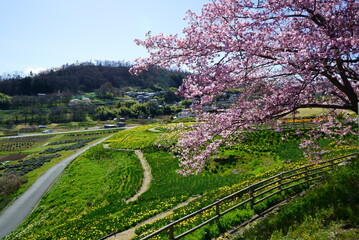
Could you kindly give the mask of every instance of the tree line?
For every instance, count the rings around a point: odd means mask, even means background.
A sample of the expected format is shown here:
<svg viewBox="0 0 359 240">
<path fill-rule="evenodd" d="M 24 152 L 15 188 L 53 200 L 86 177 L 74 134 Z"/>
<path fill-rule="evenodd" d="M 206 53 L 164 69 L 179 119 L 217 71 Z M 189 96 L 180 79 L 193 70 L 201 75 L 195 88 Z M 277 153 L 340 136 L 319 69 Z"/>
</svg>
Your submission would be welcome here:
<svg viewBox="0 0 359 240">
<path fill-rule="evenodd" d="M 30 74 L 30 76 L 22 77 L 18 76 L 0 81 L 0 92 L 10 96 L 21 95 L 32 95 L 58 93 L 68 92 L 72 93 L 87 92 L 91 92 L 99 89 L 106 84 L 118 89 L 129 87 L 134 87 L 142 89 L 151 89 L 155 91 L 159 89 L 167 89 L 173 86 L 177 88 L 181 85 L 183 80 L 188 74 L 183 72 L 163 69 L 159 69 L 155 67 L 151 67 L 148 71 L 136 76 L 129 73 L 130 65 L 103 61 L 96 64 L 88 63 L 81 64 L 65 65 L 60 68 L 48 70 L 40 73 L 36 75 Z"/>
</svg>

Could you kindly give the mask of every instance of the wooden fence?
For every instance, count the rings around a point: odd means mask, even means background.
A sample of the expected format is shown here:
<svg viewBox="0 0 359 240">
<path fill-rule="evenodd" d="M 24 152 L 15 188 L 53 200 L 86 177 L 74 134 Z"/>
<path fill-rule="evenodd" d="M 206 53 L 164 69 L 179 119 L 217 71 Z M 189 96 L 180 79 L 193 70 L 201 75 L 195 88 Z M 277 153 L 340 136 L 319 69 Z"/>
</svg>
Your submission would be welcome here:
<svg viewBox="0 0 359 240">
<path fill-rule="evenodd" d="M 141 239 L 146 240 L 158 235 L 167 230 L 169 239 L 173 240 L 181 238 L 210 223 L 218 219 L 222 216 L 238 208 L 243 207 L 247 204 L 252 208 L 257 204 L 276 195 L 280 194 L 284 191 L 294 188 L 307 183 L 312 183 L 320 181 L 326 173 L 334 169 L 335 166 L 346 161 L 359 153 L 355 153 L 315 164 L 306 165 L 302 167 L 283 172 L 271 177 L 251 185 L 245 188 L 231 194 L 209 205 L 186 216 L 174 221 L 162 228 Z M 210 218 L 206 220 L 194 227 L 176 236 L 175 233 L 175 227 L 185 221 L 205 212 L 209 212 L 210 211 L 214 212 L 213 213 Z"/>
</svg>

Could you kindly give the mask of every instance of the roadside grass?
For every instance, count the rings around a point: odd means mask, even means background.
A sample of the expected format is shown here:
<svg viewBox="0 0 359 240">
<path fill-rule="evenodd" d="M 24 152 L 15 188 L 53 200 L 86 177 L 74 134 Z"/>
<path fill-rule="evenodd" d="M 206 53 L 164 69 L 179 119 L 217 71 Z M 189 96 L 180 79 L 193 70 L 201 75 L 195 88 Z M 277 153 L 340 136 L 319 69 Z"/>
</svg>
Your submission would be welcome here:
<svg viewBox="0 0 359 240">
<path fill-rule="evenodd" d="M 64 237 L 81 236 L 81 239 L 88 239 L 95 235 L 100 235 L 105 234 L 100 230 L 96 230 L 97 226 L 97 221 L 101 221 L 101 216 L 106 217 L 112 210 L 125 205 L 124 199 L 128 198 L 135 194 L 141 183 L 143 172 L 140 164 L 133 152 L 122 152 L 103 149 L 102 146 L 95 146 L 72 162 L 44 197 L 39 206 L 30 216 L 20 228 L 5 239 L 61 239 Z"/>
<path fill-rule="evenodd" d="M 42 166 L 39 168 L 33 170 L 25 175 L 28 180 L 28 182 L 21 187 L 17 193 L 16 196 L 20 195 L 22 193 L 28 189 L 40 176 L 52 167 L 60 162 L 66 158 L 72 155 L 73 155 L 74 152 L 72 151 L 61 152 L 61 157 L 57 158 L 55 158 L 51 161 L 46 163 Z"/>
<path fill-rule="evenodd" d="M 50 161 L 44 163 L 41 167 L 35 168 L 31 171 L 25 174 L 24 176 L 26 180 L 16 191 L 4 197 L 0 198 L 0 212 L 14 199 L 26 191 L 40 176 L 52 167 L 71 155 L 73 155 L 75 150 L 68 150 L 59 152 L 61 156 L 54 158 Z M 51 147 L 49 143 L 60 140 L 64 138 L 66 139 L 72 138 L 67 134 L 60 134 L 58 135 L 43 135 L 32 137 L 26 137 L 22 138 L 12 139 L 12 141 L 16 143 L 20 143 L 26 141 L 34 141 L 33 148 L 24 150 L 17 152 L 20 153 L 29 154 L 29 156 L 25 158 L 21 161 L 14 161 L 8 164 L 18 164 L 27 159 L 42 156 L 53 155 L 51 154 L 38 154 L 41 152 Z M 104 138 L 110 134 L 104 132 L 97 137 Z M 81 133 L 76 133 L 80 136 L 76 137 L 80 139 L 85 137 L 88 138 L 86 135 L 82 136 Z M 95 139 L 85 145 L 89 145 L 99 140 L 100 139 Z M 5 169 L 0 170 L 0 174 L 4 174 Z"/>
<path fill-rule="evenodd" d="M 303 196 L 294 200 L 282 207 L 276 215 L 270 216 L 255 224 L 241 235 L 238 236 L 234 239 L 254 239 L 258 240 L 265 239 L 304 239 L 308 240 L 315 239 L 353 239 L 359 237 L 359 158 L 357 157 L 350 165 L 343 167 L 338 167 L 336 172 L 328 177 L 322 184 L 310 190 Z"/>
</svg>

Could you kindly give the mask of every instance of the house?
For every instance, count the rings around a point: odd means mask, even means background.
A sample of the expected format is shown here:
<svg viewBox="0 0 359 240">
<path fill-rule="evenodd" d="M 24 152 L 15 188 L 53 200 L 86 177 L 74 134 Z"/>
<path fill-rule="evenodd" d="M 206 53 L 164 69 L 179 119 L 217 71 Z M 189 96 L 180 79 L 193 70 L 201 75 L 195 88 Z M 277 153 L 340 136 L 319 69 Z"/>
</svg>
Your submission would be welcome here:
<svg viewBox="0 0 359 240">
<path fill-rule="evenodd" d="M 126 92 L 125 94 L 131 97 L 136 99 L 138 102 L 143 103 L 149 101 L 154 97 L 161 94 L 162 92 L 158 91 L 160 92 Z"/>
<path fill-rule="evenodd" d="M 188 109 L 185 109 L 181 111 L 182 112 L 177 113 L 176 117 L 179 118 L 195 117 L 195 115 L 192 111 Z"/>
</svg>

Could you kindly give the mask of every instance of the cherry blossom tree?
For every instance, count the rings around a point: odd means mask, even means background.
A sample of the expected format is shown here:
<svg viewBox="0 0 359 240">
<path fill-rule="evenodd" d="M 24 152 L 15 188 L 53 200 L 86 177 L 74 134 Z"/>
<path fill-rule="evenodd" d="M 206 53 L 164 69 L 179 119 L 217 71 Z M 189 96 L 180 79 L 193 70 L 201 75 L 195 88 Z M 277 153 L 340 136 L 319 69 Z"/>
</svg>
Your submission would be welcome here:
<svg viewBox="0 0 359 240">
<path fill-rule="evenodd" d="M 345 110 L 358 114 L 359 77 L 358 73 L 359 51 L 359 2 L 355 0 L 210 0 L 203 8 L 199 15 L 189 10 L 185 18 L 189 23 L 182 34 L 165 36 L 161 34 L 153 37 L 149 32 L 145 40 L 136 40 L 137 44 L 146 47 L 151 56 L 139 60 L 131 72 L 138 73 L 153 64 L 164 68 L 176 67 L 180 68 L 184 67 L 192 73 L 184 82 L 180 89 L 180 93 L 187 98 L 195 99 L 193 106 L 201 122 L 183 135 L 177 146 L 181 153 L 182 174 L 199 172 L 212 152 L 225 143 L 231 142 L 239 138 L 243 132 L 253 128 L 254 124 L 266 123 L 295 112 L 302 108 L 317 107 L 329 109 L 331 113 L 338 114 L 338 110 Z M 231 107 L 223 109 L 216 104 L 220 97 L 231 89 L 239 89 L 240 92 Z M 332 128 L 335 124 L 340 124 L 336 117 L 327 117 L 317 130 L 333 135 Z M 344 134 L 349 132 L 350 128 L 343 126 L 341 132 L 335 134 Z M 311 140 L 302 143 L 302 147 L 311 146 Z M 212 111 L 203 111 L 210 106 Z"/>
</svg>

